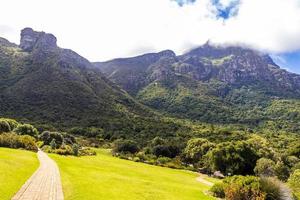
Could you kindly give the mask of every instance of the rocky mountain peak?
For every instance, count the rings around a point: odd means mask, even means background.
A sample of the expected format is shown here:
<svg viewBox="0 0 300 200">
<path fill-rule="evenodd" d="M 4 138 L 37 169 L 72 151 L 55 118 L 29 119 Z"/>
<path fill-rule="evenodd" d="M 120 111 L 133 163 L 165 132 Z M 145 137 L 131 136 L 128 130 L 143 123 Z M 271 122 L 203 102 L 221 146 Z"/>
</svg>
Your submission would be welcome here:
<svg viewBox="0 0 300 200">
<path fill-rule="evenodd" d="M 31 52 L 33 49 L 38 48 L 47 49 L 56 48 L 57 46 L 56 41 L 57 43 L 57 40 L 55 36 L 51 34 L 43 32 L 39 32 L 35 31 L 31 28 L 24 28 L 21 32 L 20 48 L 21 48 L 25 51 Z"/>
</svg>

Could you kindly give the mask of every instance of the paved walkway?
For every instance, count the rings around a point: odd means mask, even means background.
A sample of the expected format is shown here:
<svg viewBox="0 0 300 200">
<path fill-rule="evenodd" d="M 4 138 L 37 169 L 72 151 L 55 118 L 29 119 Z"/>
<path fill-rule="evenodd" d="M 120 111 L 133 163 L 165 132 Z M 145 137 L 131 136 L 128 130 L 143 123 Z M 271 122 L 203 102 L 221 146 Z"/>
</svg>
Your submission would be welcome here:
<svg viewBox="0 0 300 200">
<path fill-rule="evenodd" d="M 204 176 L 206 175 L 199 174 L 199 177 L 196 178 L 197 181 L 209 186 L 213 186 L 215 184 L 209 181 L 204 179 Z"/>
<path fill-rule="evenodd" d="M 40 166 L 36 172 L 32 175 L 22 187 L 12 199 L 13 200 L 63 200 L 64 198 L 61 183 L 60 177 L 59 170 L 56 164 L 53 160 L 49 158 L 47 154 L 41 151 L 38 151 L 38 157 L 40 162 Z"/>
</svg>

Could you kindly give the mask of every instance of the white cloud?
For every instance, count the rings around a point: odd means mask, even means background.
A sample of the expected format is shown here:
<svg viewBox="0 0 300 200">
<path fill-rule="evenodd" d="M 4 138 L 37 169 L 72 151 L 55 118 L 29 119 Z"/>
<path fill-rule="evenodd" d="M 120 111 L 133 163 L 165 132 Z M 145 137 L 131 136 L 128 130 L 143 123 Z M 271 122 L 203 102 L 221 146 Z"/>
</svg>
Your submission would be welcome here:
<svg viewBox="0 0 300 200">
<path fill-rule="evenodd" d="M 14 42 L 19 42 L 19 30 L 25 27 L 30 27 L 52 33 L 58 38 L 59 45 L 65 48 L 70 48 L 93 61 L 98 60 L 104 60 L 116 57 L 132 56 L 138 53 L 144 53 L 150 50 L 158 50 L 170 49 L 174 50 L 179 54 L 192 47 L 202 44 L 208 40 L 219 43 L 241 43 L 273 53 L 291 51 L 300 48 L 300 0 L 240 0 L 238 15 L 225 21 L 217 17 L 217 8 L 208 0 L 199 0 L 194 3 L 180 7 L 176 2 L 169 0 L 42 0 L 0 0 L 1 5 L 0 20 L 0 35 Z M 236 0 L 220 0 L 221 5 L 226 7 Z M 5 30 L 1 27 L 10 27 Z"/>
</svg>

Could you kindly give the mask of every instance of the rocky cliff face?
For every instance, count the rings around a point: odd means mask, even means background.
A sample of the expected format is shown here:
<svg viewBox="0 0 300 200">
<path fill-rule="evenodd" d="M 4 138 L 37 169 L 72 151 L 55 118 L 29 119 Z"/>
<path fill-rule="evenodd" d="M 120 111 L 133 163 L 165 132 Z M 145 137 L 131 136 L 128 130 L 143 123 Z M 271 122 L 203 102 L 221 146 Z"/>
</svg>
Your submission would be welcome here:
<svg viewBox="0 0 300 200">
<path fill-rule="evenodd" d="M 151 107 L 159 110 L 163 110 L 180 117 L 186 117 L 211 122 L 234 122 L 241 121 L 249 123 L 255 123 L 259 122 L 264 114 L 267 107 L 275 99 L 288 99 L 293 98 L 300 99 L 300 75 L 294 74 L 282 69 L 273 62 L 270 56 L 254 50 L 235 46 L 224 47 L 211 45 L 208 43 L 200 47 L 192 50 L 181 56 L 177 56 L 170 52 L 160 57 L 161 53 L 144 55 L 133 58 L 123 59 L 121 63 L 117 59 L 96 65 L 101 69 L 108 78 L 136 97 L 141 102 Z"/>
<path fill-rule="evenodd" d="M 24 51 L 31 52 L 33 49 L 38 48 L 43 48 L 44 50 L 48 49 L 57 48 L 57 43 L 56 45 L 57 40 L 55 36 L 54 35 L 43 32 L 37 32 L 30 28 L 26 28 L 21 31 L 21 33 L 20 48 L 24 50 Z"/>
</svg>

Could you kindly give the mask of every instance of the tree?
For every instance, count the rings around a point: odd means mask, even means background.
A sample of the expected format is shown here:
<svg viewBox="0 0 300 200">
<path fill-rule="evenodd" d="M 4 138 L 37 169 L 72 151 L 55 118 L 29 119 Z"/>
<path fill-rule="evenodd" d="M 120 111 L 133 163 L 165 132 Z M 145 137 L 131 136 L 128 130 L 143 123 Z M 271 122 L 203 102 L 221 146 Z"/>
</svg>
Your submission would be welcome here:
<svg viewBox="0 0 300 200">
<path fill-rule="evenodd" d="M 39 135 L 39 139 L 43 141 L 44 145 L 50 145 L 51 141 L 55 140 L 57 146 L 61 146 L 62 142 L 63 144 L 64 139 L 62 134 L 58 132 L 53 132 L 45 131 Z"/>
<path fill-rule="evenodd" d="M 289 177 L 289 168 L 285 165 L 284 164 L 282 161 L 278 161 L 276 164 L 274 169 L 275 169 L 276 176 L 279 177 L 277 178 L 283 181 L 287 181 L 287 180 Z"/>
<path fill-rule="evenodd" d="M 200 160 L 207 152 L 215 147 L 215 144 L 210 142 L 206 139 L 200 138 L 196 138 L 189 140 L 185 149 L 184 150 L 184 156 L 187 161 L 191 163 L 196 163 L 200 161 Z"/>
<path fill-rule="evenodd" d="M 166 157 L 173 158 L 177 156 L 180 152 L 180 150 L 177 146 L 171 145 L 158 145 L 154 147 L 153 146 L 152 153 L 158 157 L 163 156 L 161 157 Z"/>
<path fill-rule="evenodd" d="M 264 176 L 271 177 L 275 176 L 275 162 L 269 159 L 265 158 L 259 158 L 261 159 L 257 160 L 256 165 L 254 169 L 255 174 L 260 176 Z"/>
<path fill-rule="evenodd" d="M 28 135 L 33 137 L 37 137 L 38 135 L 39 134 L 37 129 L 33 126 L 29 124 L 21 124 L 17 126 L 18 127 L 14 129 L 14 133 L 15 132 L 20 135 Z"/>
<path fill-rule="evenodd" d="M 205 156 L 207 160 L 206 164 L 207 164 L 209 168 L 213 171 L 220 171 L 226 174 L 240 174 L 244 175 L 249 174 L 253 174 L 254 172 L 253 170 L 255 166 L 256 162 L 259 158 L 257 154 L 249 144 L 245 142 L 227 142 L 223 143 L 220 143 Z"/>
<path fill-rule="evenodd" d="M 136 142 L 135 142 L 131 140 L 124 140 L 120 139 L 116 141 L 115 140 L 113 151 L 116 153 L 135 153 L 139 151 L 139 149 Z"/>
<path fill-rule="evenodd" d="M 151 142 L 151 144 L 152 146 L 163 145 L 165 144 L 165 140 L 160 137 L 159 138 L 158 136 L 154 138 Z"/>
</svg>

